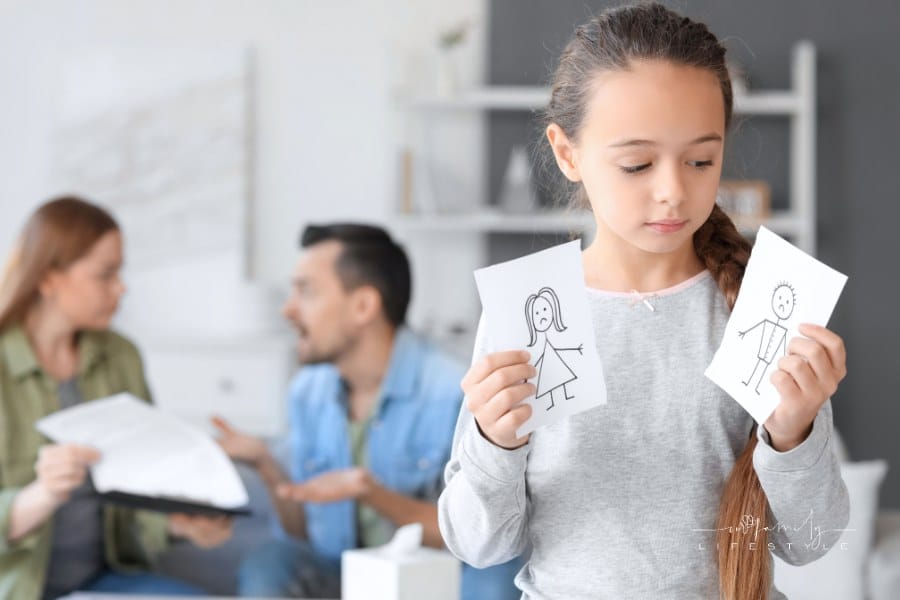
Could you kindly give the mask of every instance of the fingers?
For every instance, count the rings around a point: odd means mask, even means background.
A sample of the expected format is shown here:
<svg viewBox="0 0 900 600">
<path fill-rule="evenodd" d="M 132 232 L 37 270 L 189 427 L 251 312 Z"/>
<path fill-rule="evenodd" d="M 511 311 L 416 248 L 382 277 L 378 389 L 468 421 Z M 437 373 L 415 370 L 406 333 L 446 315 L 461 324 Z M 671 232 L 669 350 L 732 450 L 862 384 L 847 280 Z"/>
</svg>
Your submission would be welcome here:
<svg viewBox="0 0 900 600">
<path fill-rule="evenodd" d="M 523 404 L 512 409 L 497 420 L 497 425 L 507 430 L 515 432 L 532 416 L 532 407 L 528 404 Z M 520 438 L 515 441 L 524 443 L 526 438 Z"/>
<path fill-rule="evenodd" d="M 169 516 L 169 531 L 174 535 L 186 538 L 199 547 L 207 548 L 219 545 L 230 537 L 234 521 L 228 516 L 190 515 L 179 513 L 174 513 Z"/>
<path fill-rule="evenodd" d="M 93 464 L 99 460 L 101 456 L 100 452 L 93 448 L 86 446 L 74 444 L 52 444 L 43 446 L 39 450 L 38 460 L 49 462 L 66 462 L 87 465 Z"/>
<path fill-rule="evenodd" d="M 791 342 L 788 348 L 789 356 L 798 357 L 805 361 L 811 369 L 821 389 L 829 396 L 833 395 L 836 390 L 841 377 L 838 370 L 832 362 L 827 350 L 817 341 L 796 336 Z"/>
<path fill-rule="evenodd" d="M 526 383 L 520 383 L 503 389 L 492 397 L 479 413 L 479 417 L 488 423 L 499 422 L 502 416 L 510 412 L 513 408 L 530 395 L 535 394 L 536 388 L 534 384 Z"/>
<path fill-rule="evenodd" d="M 296 484 L 282 483 L 277 486 L 276 491 L 277 496 L 282 499 L 300 502 L 306 501 L 308 497 L 306 490 L 306 486 L 303 484 Z"/>
<path fill-rule="evenodd" d="M 231 425 L 230 423 L 221 416 L 215 415 L 210 420 L 213 425 L 223 434 L 228 435 L 233 435 L 238 433 Z"/>
<path fill-rule="evenodd" d="M 499 369 L 520 363 L 527 363 L 530 359 L 530 352 L 519 350 L 490 353 L 478 361 L 471 367 L 463 379 L 461 384 L 464 390 L 469 387 L 480 383 L 493 373 Z"/>
<path fill-rule="evenodd" d="M 95 449 L 84 446 L 71 444 L 47 445 L 40 448 L 35 468 L 38 480 L 47 490 L 56 495 L 62 496 L 79 486 L 85 481 L 87 473 L 87 467 L 100 459 L 100 453 Z"/>
<path fill-rule="evenodd" d="M 778 392 L 781 398 L 789 398 L 795 400 L 802 397 L 802 392 L 794 378 L 786 370 L 778 369 L 771 375 L 770 380 Z"/>
<path fill-rule="evenodd" d="M 846 350 L 843 339 L 839 336 L 825 327 L 812 324 L 800 324 L 799 329 L 800 333 L 808 337 L 822 345 L 828 355 L 830 362 L 834 366 L 839 380 L 843 379 L 846 375 Z"/>
<path fill-rule="evenodd" d="M 794 381 L 803 396 L 812 396 L 816 397 L 823 396 L 821 401 L 824 401 L 824 391 L 819 381 L 815 375 L 811 367 L 803 357 L 796 355 L 790 355 L 780 359 L 778 364 L 779 370 L 786 372 Z"/>
<path fill-rule="evenodd" d="M 478 385 L 468 391 L 470 410 L 474 406 L 476 410 L 488 402 L 503 391 L 512 386 L 519 384 L 537 375 L 535 367 L 528 363 L 518 363 L 497 369 Z"/>
</svg>

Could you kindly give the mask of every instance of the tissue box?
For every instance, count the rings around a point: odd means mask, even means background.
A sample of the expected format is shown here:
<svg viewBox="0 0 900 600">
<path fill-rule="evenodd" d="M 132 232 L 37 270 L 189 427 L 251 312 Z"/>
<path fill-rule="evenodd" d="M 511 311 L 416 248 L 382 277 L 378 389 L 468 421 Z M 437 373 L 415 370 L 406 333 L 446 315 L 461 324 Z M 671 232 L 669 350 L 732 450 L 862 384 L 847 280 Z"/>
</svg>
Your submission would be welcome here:
<svg viewBox="0 0 900 600">
<path fill-rule="evenodd" d="M 342 553 L 342 600 L 460 600 L 461 563 L 449 552 L 423 547 L 419 547 L 400 554 L 392 553 L 382 547 L 346 551 Z"/>
</svg>

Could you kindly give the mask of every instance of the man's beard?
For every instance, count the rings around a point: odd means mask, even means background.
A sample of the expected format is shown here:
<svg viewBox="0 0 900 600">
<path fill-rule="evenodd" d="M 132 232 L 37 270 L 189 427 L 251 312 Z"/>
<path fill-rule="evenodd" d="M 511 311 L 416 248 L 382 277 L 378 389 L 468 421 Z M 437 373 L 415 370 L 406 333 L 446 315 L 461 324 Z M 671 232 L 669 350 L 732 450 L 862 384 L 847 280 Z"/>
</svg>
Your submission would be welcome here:
<svg viewBox="0 0 900 600">
<path fill-rule="evenodd" d="M 307 343 L 305 351 L 301 350 L 298 357 L 301 364 L 305 365 L 334 364 L 354 347 L 357 341 L 357 337 L 349 334 L 344 336 L 331 348 L 324 349 L 315 347 Z M 303 330 L 301 330 L 301 335 L 308 340 L 309 338 L 305 336 Z"/>
</svg>

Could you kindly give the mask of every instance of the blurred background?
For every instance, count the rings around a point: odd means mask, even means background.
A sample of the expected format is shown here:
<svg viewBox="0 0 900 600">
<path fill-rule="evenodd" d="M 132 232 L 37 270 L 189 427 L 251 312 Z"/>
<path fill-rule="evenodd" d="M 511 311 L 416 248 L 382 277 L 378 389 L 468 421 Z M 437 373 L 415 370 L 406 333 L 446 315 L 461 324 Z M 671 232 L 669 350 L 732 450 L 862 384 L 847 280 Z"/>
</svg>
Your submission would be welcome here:
<svg viewBox="0 0 900 600">
<path fill-rule="evenodd" d="M 307 222 L 366 220 L 384 224 L 403 241 L 413 261 L 415 284 L 411 323 L 465 358 L 480 310 L 471 270 L 590 232 L 590 217 L 561 208 L 536 165 L 536 120 L 555 59 L 576 25 L 610 3 L 594 1 L 410 0 L 315 2 L 304 0 L 0 0 L 0 251 L 8 252 L 27 215 L 41 202 L 60 193 L 78 193 L 111 209 L 125 228 L 128 293 L 118 323 L 143 348 L 158 401 L 199 419 L 215 406 L 255 431 L 275 435 L 283 425 L 283 390 L 293 365 L 291 335 L 278 316 L 295 258 L 299 232 Z M 741 89 L 721 199 L 749 234 L 762 222 L 850 277 L 830 326 L 847 340 L 850 373 L 834 400 L 835 421 L 854 460 L 885 459 L 900 465 L 898 335 L 897 229 L 900 217 L 895 164 L 900 153 L 899 4 L 888 0 L 852 2 L 834 0 L 758 1 L 682 0 L 669 5 L 705 22 L 726 42 Z M 900 508 L 900 474 L 890 470 L 880 490 L 881 506 Z"/>
</svg>

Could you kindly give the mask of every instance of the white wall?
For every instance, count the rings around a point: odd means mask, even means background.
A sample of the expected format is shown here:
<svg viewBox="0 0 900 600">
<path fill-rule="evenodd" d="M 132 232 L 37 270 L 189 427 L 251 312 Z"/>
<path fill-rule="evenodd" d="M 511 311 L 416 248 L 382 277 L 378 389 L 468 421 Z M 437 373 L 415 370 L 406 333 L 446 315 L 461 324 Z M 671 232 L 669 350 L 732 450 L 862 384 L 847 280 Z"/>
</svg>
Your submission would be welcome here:
<svg viewBox="0 0 900 600">
<path fill-rule="evenodd" d="M 388 221 L 395 207 L 395 153 L 405 126 L 395 104 L 397 90 L 427 90 L 431 84 L 433 50 L 438 31 L 468 16 L 476 23 L 475 37 L 461 55 L 463 84 L 481 80 L 486 10 L 484 0 L 450 2 L 405 0 L 372 1 L 242 0 L 1 0 L 0 5 L 0 145 L 0 252 L 6 253 L 28 213 L 43 199 L 61 191 L 49 187 L 50 125 L 54 111 L 54 73 L 61 53 L 71 48 L 112 44 L 225 46 L 246 45 L 254 50 L 255 139 L 253 157 L 251 273 L 258 282 L 283 285 L 296 257 L 297 234 L 306 222 L 342 219 Z M 480 147 L 469 152 L 480 164 Z M 420 287 L 428 286 L 420 276 Z"/>
</svg>

